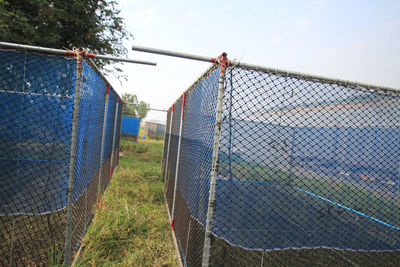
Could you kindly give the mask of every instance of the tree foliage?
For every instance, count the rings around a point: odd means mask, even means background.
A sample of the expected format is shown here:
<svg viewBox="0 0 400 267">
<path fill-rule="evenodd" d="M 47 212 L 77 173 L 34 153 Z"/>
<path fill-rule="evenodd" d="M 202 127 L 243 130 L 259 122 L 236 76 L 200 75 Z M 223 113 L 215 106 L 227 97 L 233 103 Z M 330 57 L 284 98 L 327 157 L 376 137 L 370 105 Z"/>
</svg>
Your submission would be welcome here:
<svg viewBox="0 0 400 267">
<path fill-rule="evenodd" d="M 143 101 L 139 102 L 137 96 L 134 94 L 125 93 L 123 94 L 122 95 L 122 99 L 126 104 L 123 105 L 122 115 L 123 114 L 124 115 L 137 117 L 141 119 L 145 118 L 147 115 L 149 107 L 150 108 L 148 104 Z"/>
<path fill-rule="evenodd" d="M 148 104 L 142 101 L 140 101 L 137 107 L 137 113 L 139 118 L 142 119 L 146 117 L 148 112 L 148 110 L 150 107 Z"/>
<path fill-rule="evenodd" d="M 0 0 L 0 40 L 10 42 L 56 48 L 62 49 L 63 48 L 83 47 L 94 53 L 112 55 L 117 56 L 126 55 L 127 51 L 122 44 L 123 40 L 132 36 L 125 28 L 124 20 L 119 16 L 120 10 L 116 8 L 117 2 L 113 0 Z M 99 61 L 96 63 L 102 68 L 109 62 Z"/>
</svg>

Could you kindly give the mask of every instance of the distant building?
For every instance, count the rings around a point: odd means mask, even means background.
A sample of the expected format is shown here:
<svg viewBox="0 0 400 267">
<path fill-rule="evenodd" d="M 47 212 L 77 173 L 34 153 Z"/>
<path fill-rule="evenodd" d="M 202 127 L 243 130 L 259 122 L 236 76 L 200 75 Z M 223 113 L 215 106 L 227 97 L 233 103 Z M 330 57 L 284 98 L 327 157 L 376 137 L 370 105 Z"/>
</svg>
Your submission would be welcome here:
<svg viewBox="0 0 400 267">
<path fill-rule="evenodd" d="M 164 138 L 166 125 L 163 123 L 147 121 L 145 122 L 144 131 L 144 135 L 145 135 L 150 138 L 155 139 L 162 139 Z"/>
</svg>

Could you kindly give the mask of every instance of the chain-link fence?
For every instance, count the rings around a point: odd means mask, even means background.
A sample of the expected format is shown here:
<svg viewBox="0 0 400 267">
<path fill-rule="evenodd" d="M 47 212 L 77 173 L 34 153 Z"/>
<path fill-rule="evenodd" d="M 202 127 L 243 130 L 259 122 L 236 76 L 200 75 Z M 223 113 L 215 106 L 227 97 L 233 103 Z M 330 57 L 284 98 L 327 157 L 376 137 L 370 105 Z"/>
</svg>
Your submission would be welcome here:
<svg viewBox="0 0 400 267">
<path fill-rule="evenodd" d="M 92 218 L 96 201 L 104 191 L 118 162 L 118 152 L 122 105 L 119 97 L 93 64 L 78 57 L 64 57 L 21 51 L 0 49 L 0 194 L 0 265 L 9 266 L 39 266 L 71 262 L 80 245 L 83 236 Z"/>
<path fill-rule="evenodd" d="M 166 196 L 174 232 L 183 264 L 189 266 L 207 265 L 207 257 L 211 266 L 396 266 L 400 261 L 400 94 L 395 90 L 383 90 L 293 74 L 281 74 L 238 67 L 227 68 L 226 75 L 219 75 L 218 67 L 213 66 L 168 110 L 163 167 L 165 176 Z M 217 111 L 218 80 L 220 76 L 223 84 L 222 120 L 216 123 Z M 210 196 L 212 180 L 212 167 L 216 169 L 215 196 Z M 207 249 L 205 228 L 210 219 L 210 245 Z M 217 148 L 218 161 L 213 167 L 212 156 Z M 221 127 L 219 140 L 214 140 L 216 127 Z"/>
</svg>

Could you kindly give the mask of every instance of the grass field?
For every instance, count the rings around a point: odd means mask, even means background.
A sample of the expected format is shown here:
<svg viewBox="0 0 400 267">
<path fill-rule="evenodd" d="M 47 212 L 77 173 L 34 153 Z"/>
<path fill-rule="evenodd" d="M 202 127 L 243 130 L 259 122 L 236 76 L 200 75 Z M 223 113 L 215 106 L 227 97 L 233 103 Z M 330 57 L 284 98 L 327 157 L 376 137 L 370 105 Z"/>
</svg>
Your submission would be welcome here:
<svg viewBox="0 0 400 267">
<path fill-rule="evenodd" d="M 162 159 L 163 142 L 149 139 L 144 140 L 140 139 L 138 144 L 126 139 L 121 139 L 121 154 L 118 168 L 114 175 L 108 188 L 101 201 L 99 209 L 83 241 L 82 250 L 75 266 L 177 266 L 177 258 L 164 201 L 163 192 L 163 186 L 160 168 Z"/>
</svg>

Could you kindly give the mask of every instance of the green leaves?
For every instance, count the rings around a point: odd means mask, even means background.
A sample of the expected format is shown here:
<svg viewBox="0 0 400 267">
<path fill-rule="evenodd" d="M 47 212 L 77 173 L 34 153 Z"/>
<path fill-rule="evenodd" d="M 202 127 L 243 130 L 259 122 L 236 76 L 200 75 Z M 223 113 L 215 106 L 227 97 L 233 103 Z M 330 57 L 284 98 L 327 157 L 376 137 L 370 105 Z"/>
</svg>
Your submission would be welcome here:
<svg viewBox="0 0 400 267">
<path fill-rule="evenodd" d="M 148 104 L 143 101 L 138 102 L 138 97 L 134 94 L 124 93 L 122 96 L 123 101 L 128 103 L 123 106 L 123 109 L 122 114 L 125 115 L 137 117 L 141 119 L 145 118 L 147 115 L 149 107 L 150 108 Z"/>
<path fill-rule="evenodd" d="M 0 0 L 0 40 L 10 42 L 49 47 L 61 49 L 64 48 L 83 47 L 94 53 L 121 56 L 127 54 L 127 49 L 122 45 L 122 41 L 132 36 L 125 28 L 124 20 L 119 15 L 120 11 L 116 6 L 116 1 L 96 0 L 14 0 L 12 1 Z M 99 67 L 102 68 L 111 62 L 95 60 Z M 113 71 L 118 71 L 117 67 L 113 66 Z"/>
<path fill-rule="evenodd" d="M 137 107 L 137 110 L 138 116 L 141 120 L 142 119 L 146 116 L 148 112 L 149 106 L 148 104 L 142 101 L 141 100 Z"/>
</svg>

